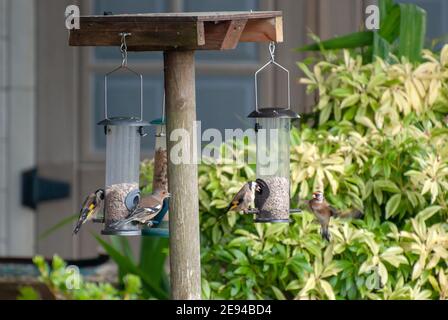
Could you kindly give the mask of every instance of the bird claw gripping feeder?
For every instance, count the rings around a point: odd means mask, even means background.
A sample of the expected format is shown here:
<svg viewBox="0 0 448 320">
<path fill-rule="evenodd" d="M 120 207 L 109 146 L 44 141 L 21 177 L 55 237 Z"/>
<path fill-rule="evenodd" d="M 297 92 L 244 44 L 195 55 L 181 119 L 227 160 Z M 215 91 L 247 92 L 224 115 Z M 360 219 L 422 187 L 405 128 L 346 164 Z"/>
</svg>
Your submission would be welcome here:
<svg viewBox="0 0 448 320">
<path fill-rule="evenodd" d="M 122 64 L 118 67 L 106 74 L 104 78 L 104 107 L 105 119 L 97 124 L 104 126 L 104 131 L 106 135 L 106 167 L 104 217 L 105 227 L 101 234 L 112 235 L 140 235 L 141 232 L 137 225 L 130 224 L 126 224 L 118 229 L 114 227 L 115 223 L 126 218 L 137 206 L 140 200 L 139 182 L 140 150 L 141 137 L 146 135 L 143 128 L 151 124 L 143 120 L 143 79 L 142 75 L 134 71 L 127 66 L 127 54 L 126 37 L 132 35 L 129 33 L 120 33 L 121 41 Z M 123 70 L 131 73 L 140 79 L 140 117 L 108 117 L 107 98 L 107 80 L 110 75 L 119 70 Z"/>
<path fill-rule="evenodd" d="M 274 60 L 275 45 L 272 41 L 269 46 L 270 59 L 267 63 L 257 70 L 254 77 L 255 85 L 255 110 L 247 117 L 256 119 L 255 127 L 257 143 L 256 149 L 257 149 L 256 165 L 257 171 L 257 181 L 261 186 L 261 191 L 255 194 L 256 217 L 255 222 L 290 222 L 289 216 L 290 212 L 296 212 L 297 210 L 290 210 L 290 181 L 289 177 L 290 169 L 290 135 L 291 121 L 300 117 L 290 109 L 290 86 L 289 71 Z M 260 72 L 271 65 L 276 67 L 287 74 L 287 107 L 283 108 L 277 107 L 259 108 L 258 103 L 258 97 L 257 78 Z"/>
<path fill-rule="evenodd" d="M 163 99 L 162 117 L 151 121 L 150 124 L 155 126 L 156 130 L 155 137 L 155 145 L 154 166 L 152 186 L 152 190 L 162 189 L 168 191 L 168 164 L 166 140 L 165 102 L 165 95 Z M 153 225 L 152 227 L 142 227 L 142 235 L 149 236 L 155 236 L 168 238 L 169 234 L 168 223 L 167 216 L 169 204 L 169 198 L 165 198 L 163 202 L 163 206 L 159 213 L 152 219 Z"/>
</svg>

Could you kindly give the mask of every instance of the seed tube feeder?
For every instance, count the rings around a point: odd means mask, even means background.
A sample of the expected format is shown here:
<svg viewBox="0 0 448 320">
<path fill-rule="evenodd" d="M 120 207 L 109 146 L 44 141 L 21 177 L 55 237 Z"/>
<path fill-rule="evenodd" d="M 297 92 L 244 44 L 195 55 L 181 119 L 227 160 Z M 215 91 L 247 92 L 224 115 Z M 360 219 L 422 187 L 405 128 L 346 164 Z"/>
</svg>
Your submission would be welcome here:
<svg viewBox="0 0 448 320">
<path fill-rule="evenodd" d="M 153 178 L 152 185 L 152 190 L 161 189 L 168 191 L 168 164 L 166 140 L 165 104 L 163 104 L 162 118 L 156 119 L 150 122 L 151 125 L 155 126 L 156 130 L 155 137 L 154 162 Z M 169 205 L 169 198 L 165 198 L 163 204 L 163 206 L 159 213 L 153 218 L 153 227 L 142 227 L 142 235 L 149 236 L 168 238 L 169 234 L 169 230 L 168 225 L 169 223 L 167 214 Z"/>
<path fill-rule="evenodd" d="M 290 92 L 289 71 L 274 60 L 275 44 L 271 42 L 269 48 L 271 59 L 255 73 L 254 79 L 255 85 L 255 110 L 247 117 L 256 119 L 255 127 L 257 142 L 257 161 L 256 165 L 257 171 L 257 180 L 261 185 L 261 191 L 256 193 L 255 199 L 256 215 L 255 222 L 290 222 L 289 213 L 297 210 L 290 210 L 290 181 L 289 177 L 290 169 L 290 135 L 291 121 L 300 117 L 295 112 L 290 109 Z M 257 80 L 259 73 L 270 65 L 276 67 L 287 74 L 288 81 L 287 94 L 287 108 L 272 107 L 266 108 L 259 108 L 258 103 L 258 95 Z"/>
<path fill-rule="evenodd" d="M 121 65 L 105 75 L 104 80 L 104 109 L 105 119 L 99 122 L 98 125 L 104 126 L 104 131 L 106 135 L 106 167 L 104 217 L 105 227 L 101 234 L 110 235 L 140 235 L 141 231 L 137 226 L 130 223 L 122 225 L 116 223 L 127 217 L 136 208 L 140 200 L 139 181 L 140 157 L 141 137 L 146 135 L 143 129 L 151 124 L 143 120 L 143 77 L 131 69 L 127 67 L 127 51 L 125 37 L 130 34 L 122 34 L 122 44 L 121 49 L 123 60 Z M 108 112 L 108 94 L 107 89 L 109 76 L 120 69 L 129 72 L 140 79 L 140 117 L 109 117 Z"/>
</svg>

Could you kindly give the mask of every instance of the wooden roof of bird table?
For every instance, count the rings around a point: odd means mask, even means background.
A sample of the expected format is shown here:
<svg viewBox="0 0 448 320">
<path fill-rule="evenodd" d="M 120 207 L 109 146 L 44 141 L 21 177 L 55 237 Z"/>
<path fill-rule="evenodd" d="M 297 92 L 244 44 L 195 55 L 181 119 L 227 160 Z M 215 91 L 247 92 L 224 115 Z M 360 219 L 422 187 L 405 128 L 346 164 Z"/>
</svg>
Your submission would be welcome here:
<svg viewBox="0 0 448 320">
<path fill-rule="evenodd" d="M 141 51 L 190 50 L 213 50 L 234 49 L 239 42 L 267 42 L 272 41 L 283 42 L 282 17 L 282 11 L 259 11 L 243 12 L 233 11 L 231 12 L 194 12 L 172 13 L 150 13 L 85 16 L 80 16 L 80 29 L 71 29 L 69 42 L 70 46 L 119 46 L 121 38 L 118 34 L 124 32 L 133 34 L 127 39 L 128 51 Z"/>
</svg>

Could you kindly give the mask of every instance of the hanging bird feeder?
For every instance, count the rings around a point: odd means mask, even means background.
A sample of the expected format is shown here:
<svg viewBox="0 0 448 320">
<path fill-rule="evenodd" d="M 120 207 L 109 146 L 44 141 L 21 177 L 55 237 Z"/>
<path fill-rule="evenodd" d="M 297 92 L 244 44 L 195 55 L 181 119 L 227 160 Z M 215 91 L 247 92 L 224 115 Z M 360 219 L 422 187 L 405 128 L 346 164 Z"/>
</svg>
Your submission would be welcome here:
<svg viewBox="0 0 448 320">
<path fill-rule="evenodd" d="M 165 107 L 165 98 L 163 99 L 162 118 L 151 121 L 150 124 L 156 127 L 155 139 L 153 180 L 152 185 L 152 190 L 161 189 L 168 191 L 168 161 L 167 157 L 166 134 Z M 169 198 L 164 198 L 163 206 L 159 213 L 152 219 L 153 225 L 152 227 L 142 227 L 142 235 L 169 238 L 168 218 Z"/>
<path fill-rule="evenodd" d="M 105 189 L 106 193 L 104 209 L 104 217 L 105 227 L 102 233 L 108 235 L 140 235 L 141 232 L 137 225 L 127 224 L 117 229 L 114 226 L 117 222 L 126 218 L 137 206 L 140 200 L 139 181 L 140 157 L 141 137 L 145 136 L 144 127 L 151 125 L 143 119 L 143 79 L 142 75 L 134 71 L 127 66 L 127 57 L 126 36 L 131 35 L 128 33 L 120 33 L 122 41 L 120 49 L 122 54 L 122 64 L 104 76 L 104 109 L 105 119 L 99 122 L 98 125 L 104 126 L 104 131 L 106 135 L 106 174 Z M 140 117 L 109 117 L 108 112 L 108 77 L 115 72 L 120 70 L 127 71 L 140 79 Z"/>
<path fill-rule="evenodd" d="M 256 119 L 255 128 L 257 139 L 257 159 L 256 163 L 257 173 L 257 181 L 261 186 L 261 191 L 255 194 L 256 222 L 290 222 L 289 213 L 299 211 L 290 209 L 290 135 L 291 121 L 298 118 L 300 116 L 290 109 L 290 90 L 289 71 L 285 68 L 275 61 L 274 55 L 275 51 L 275 45 L 272 41 L 269 46 L 270 56 L 270 60 L 255 72 L 255 110 L 247 117 Z M 258 97 L 257 78 L 260 72 L 271 65 L 278 68 L 287 74 L 287 108 L 276 107 L 259 108 L 258 101 Z"/>
</svg>

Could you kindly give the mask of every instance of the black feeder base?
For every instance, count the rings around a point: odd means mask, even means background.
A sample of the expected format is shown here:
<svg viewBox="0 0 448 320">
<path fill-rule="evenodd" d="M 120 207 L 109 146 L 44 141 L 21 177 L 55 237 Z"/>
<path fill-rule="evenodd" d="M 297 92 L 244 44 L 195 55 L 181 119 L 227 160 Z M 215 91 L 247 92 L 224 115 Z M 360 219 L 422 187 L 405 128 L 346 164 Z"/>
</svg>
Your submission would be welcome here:
<svg viewBox="0 0 448 320">
<path fill-rule="evenodd" d="M 259 223 L 290 223 L 293 221 L 290 219 L 280 219 L 262 218 L 256 218 L 254 221 L 254 222 Z"/>
<path fill-rule="evenodd" d="M 141 230 L 119 230 L 108 228 L 106 228 L 100 232 L 103 235 L 110 235 L 129 236 L 141 236 Z"/>
</svg>

